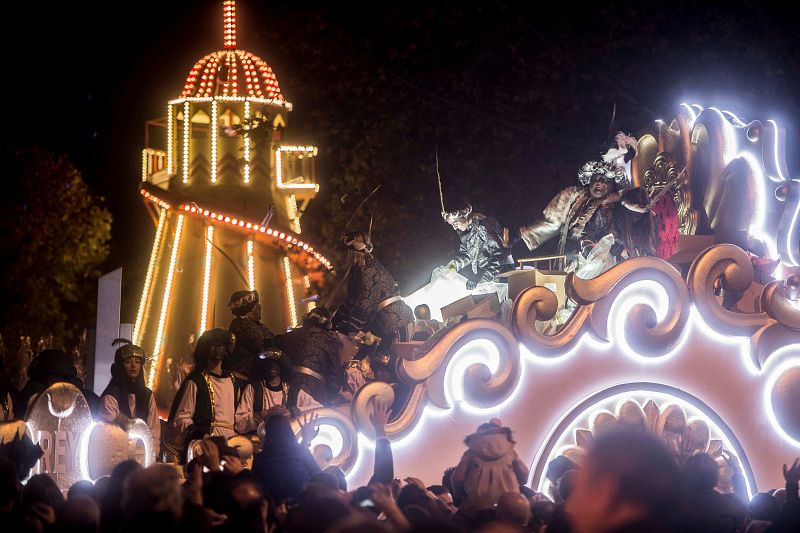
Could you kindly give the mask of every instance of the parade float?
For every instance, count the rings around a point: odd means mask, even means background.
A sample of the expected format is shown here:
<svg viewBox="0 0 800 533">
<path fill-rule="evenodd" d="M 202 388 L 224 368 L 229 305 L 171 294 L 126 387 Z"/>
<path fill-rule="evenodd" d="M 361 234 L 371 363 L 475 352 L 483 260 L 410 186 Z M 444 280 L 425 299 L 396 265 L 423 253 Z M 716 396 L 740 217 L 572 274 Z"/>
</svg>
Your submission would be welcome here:
<svg viewBox="0 0 800 533">
<path fill-rule="evenodd" d="M 791 178 L 784 159 L 786 134 L 774 120 L 742 118 L 729 111 L 681 103 L 670 120 L 656 122 L 638 141 L 638 153 L 631 165 L 631 181 L 659 199 L 652 208 L 658 217 L 659 256 L 629 259 L 591 280 L 563 274 L 560 287 L 534 283 L 508 290 L 512 303 L 506 317 L 480 316 L 461 321 L 427 341 L 395 344 L 397 384 L 372 381 L 357 391 L 350 407 L 316 409 L 320 430 L 311 447 L 329 446 L 332 464 L 342 467 L 352 487 L 366 483 L 372 474 L 374 445 L 369 416 L 376 398 L 395 405 L 386 430 L 392 443 L 395 469 L 434 483 L 461 457 L 463 438 L 492 417 L 513 429 L 520 457 L 530 465 L 532 488 L 547 492 L 546 465 L 560 454 L 578 463 L 595 435 L 619 426 L 654 433 L 675 449 L 710 453 L 720 465 L 720 490 L 729 491 L 734 468 L 742 472 L 749 495 L 782 485 L 781 465 L 800 454 L 800 279 L 795 274 L 800 258 L 797 219 L 800 208 L 800 182 Z M 261 59 L 237 48 L 233 2 L 225 2 L 225 49 L 202 58 L 191 70 L 181 95 L 168 103 L 163 149 L 144 149 L 140 192 L 153 210 L 156 235 L 132 340 L 153 353 L 148 382 L 157 384 L 165 359 L 189 348 L 189 336 L 225 322 L 228 313 L 214 312 L 242 282 L 235 269 L 214 253 L 217 245 L 240 264 L 248 284 L 281 301 L 282 314 L 264 317 L 275 330 L 298 323 L 300 296 L 332 265 L 299 235 L 302 206 L 318 192 L 312 168 L 316 148 L 283 143 L 282 132 L 290 109 L 270 68 Z M 92 422 L 78 389 L 57 385 L 40 396 L 25 424 L 16 424 L 13 434 L 27 434 L 46 451 L 32 472 L 50 472 L 63 488 L 78 479 L 94 479 L 107 472 L 111 457 L 150 461 L 152 445 L 145 426 L 128 432 Z M 432 285 L 406 299 L 440 308 L 466 295 L 445 285 Z M 562 292 L 578 304 L 562 326 L 543 329 L 563 305 Z M 275 205 L 273 219 L 263 222 L 268 205 Z"/>
</svg>

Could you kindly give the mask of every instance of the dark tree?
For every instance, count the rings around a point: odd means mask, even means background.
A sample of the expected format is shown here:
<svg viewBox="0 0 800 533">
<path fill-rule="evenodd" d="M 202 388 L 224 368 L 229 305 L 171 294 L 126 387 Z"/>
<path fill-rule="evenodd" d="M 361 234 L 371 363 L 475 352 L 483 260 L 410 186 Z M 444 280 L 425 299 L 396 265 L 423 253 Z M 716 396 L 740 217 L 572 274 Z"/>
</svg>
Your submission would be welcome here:
<svg viewBox="0 0 800 533">
<path fill-rule="evenodd" d="M 108 254 L 112 216 L 103 205 L 103 199 L 93 194 L 69 159 L 41 148 L 35 148 L 7 149 L 3 154 L 5 192 L 0 198 L 0 278 L 0 326 L 4 340 L 12 351 L 16 351 L 20 335 L 27 335 L 34 339 L 53 333 L 55 346 L 71 345 L 86 326 L 94 320 L 96 278 L 100 274 L 99 267 Z"/>
</svg>

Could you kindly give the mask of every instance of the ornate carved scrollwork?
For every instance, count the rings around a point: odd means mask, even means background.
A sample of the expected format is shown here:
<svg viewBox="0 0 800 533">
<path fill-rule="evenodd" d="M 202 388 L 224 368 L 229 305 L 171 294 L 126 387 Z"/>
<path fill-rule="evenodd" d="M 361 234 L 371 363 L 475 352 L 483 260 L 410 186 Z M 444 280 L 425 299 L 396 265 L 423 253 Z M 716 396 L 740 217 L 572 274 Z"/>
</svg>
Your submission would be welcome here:
<svg viewBox="0 0 800 533">
<path fill-rule="evenodd" d="M 748 314 L 731 311 L 723 308 L 715 295 L 715 283 L 719 282 L 724 290 L 740 292 L 749 288 L 753 282 L 754 272 L 750 256 L 739 247 L 728 244 L 709 247 L 697 257 L 691 266 L 687 278 L 688 286 L 693 300 L 703 319 L 716 330 L 729 335 L 751 336 L 767 323 L 768 317 L 765 312 Z"/>
<path fill-rule="evenodd" d="M 317 425 L 328 425 L 332 426 L 340 433 L 342 440 L 342 448 L 338 455 L 331 460 L 331 464 L 339 465 L 342 470 L 346 473 L 352 469 L 358 456 L 358 433 L 349 416 L 343 412 L 330 408 L 318 408 L 306 412 L 305 414 L 310 415 L 316 414 L 318 416 Z M 300 423 L 299 418 L 293 418 L 290 423 L 295 434 L 299 434 L 300 428 Z"/>
<path fill-rule="evenodd" d="M 745 313 L 728 310 L 722 307 L 714 291 L 715 283 L 719 282 L 724 290 L 740 292 L 749 288 L 753 282 L 754 272 L 750 256 L 743 250 L 733 245 L 725 244 L 708 248 L 697 257 L 691 267 L 688 276 L 688 285 L 694 303 L 706 322 L 717 331 L 729 335 L 750 337 L 752 348 L 752 361 L 758 369 L 773 352 L 788 344 L 800 342 L 800 311 L 790 299 L 784 281 L 774 281 L 765 286 L 759 298 L 762 312 Z"/>
<path fill-rule="evenodd" d="M 512 313 L 512 328 L 519 341 L 531 352 L 537 355 L 546 357 L 559 356 L 573 348 L 580 338 L 581 334 L 588 330 L 588 320 L 591 310 L 591 306 L 584 306 L 576 309 L 565 324 L 556 334 L 550 335 L 540 333 L 535 327 L 535 321 L 549 321 L 555 316 L 558 305 L 556 295 L 546 287 L 532 287 L 523 291 L 514 302 Z"/>
<path fill-rule="evenodd" d="M 450 330 L 421 358 L 414 360 L 400 359 L 397 366 L 398 377 L 407 384 L 414 385 L 427 380 L 427 397 L 435 406 L 445 409 L 451 407 L 444 394 L 445 382 L 445 373 L 452 358 L 462 347 L 474 340 L 486 339 L 492 342 L 497 349 L 499 357 L 497 369 L 493 375 L 485 364 L 475 363 L 466 368 L 463 383 L 464 400 L 478 407 L 491 407 L 500 403 L 511 394 L 518 384 L 521 370 L 521 365 L 518 342 L 511 331 L 498 321 L 487 319 L 472 319 L 458 324 Z"/>
<path fill-rule="evenodd" d="M 351 407 L 351 417 L 357 429 L 362 433 L 370 436 L 373 430 L 369 418 L 373 408 L 373 402 L 378 400 L 391 404 L 395 398 L 395 394 L 391 385 L 381 382 L 373 382 L 367 384 L 357 391 Z M 418 383 L 413 388 L 408 399 L 399 414 L 389 421 L 385 428 L 387 436 L 390 440 L 397 440 L 402 438 L 412 431 L 422 416 L 424 406 L 426 387 L 424 383 Z"/>
<path fill-rule="evenodd" d="M 697 231 L 699 212 L 693 208 L 691 188 L 686 173 L 680 176 L 681 170 L 668 152 L 661 152 L 655 159 L 652 166 L 645 172 L 643 185 L 651 198 L 669 186 L 672 188 L 671 196 L 676 207 L 680 224 L 680 233 L 684 235 L 693 235 Z"/>
<path fill-rule="evenodd" d="M 654 281 L 663 287 L 669 300 L 662 320 L 658 320 L 656 310 L 649 304 L 636 303 L 626 316 L 624 329 L 627 342 L 636 352 L 645 356 L 658 356 L 667 354 L 676 346 L 687 322 L 691 310 L 688 290 L 678 271 L 664 261 L 651 257 L 640 257 L 627 260 L 592 280 L 584 280 L 571 274 L 567 281 L 567 289 L 572 299 L 583 304 L 592 304 L 591 319 L 592 329 L 597 337 L 603 340 L 609 340 L 609 317 L 612 306 L 620 293 L 632 284 L 641 281 Z"/>
</svg>

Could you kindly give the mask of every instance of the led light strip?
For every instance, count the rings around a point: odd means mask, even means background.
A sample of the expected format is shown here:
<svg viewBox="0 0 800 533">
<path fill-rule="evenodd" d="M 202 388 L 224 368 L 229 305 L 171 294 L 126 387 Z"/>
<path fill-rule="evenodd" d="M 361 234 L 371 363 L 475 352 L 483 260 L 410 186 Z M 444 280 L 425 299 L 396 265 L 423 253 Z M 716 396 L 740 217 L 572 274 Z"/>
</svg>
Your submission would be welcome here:
<svg viewBox="0 0 800 533">
<path fill-rule="evenodd" d="M 254 256 L 253 254 L 254 244 L 252 240 L 247 240 L 247 262 L 248 274 L 249 288 L 251 291 L 255 290 L 254 261 Z"/>
<path fill-rule="evenodd" d="M 286 283 L 287 298 L 288 302 L 290 318 L 291 322 L 290 326 L 293 327 L 297 325 L 298 319 L 295 300 L 295 296 L 291 274 L 290 261 L 288 256 L 284 256 L 283 261 L 284 272 Z"/>
<path fill-rule="evenodd" d="M 167 209 L 162 208 L 159 215 L 159 220 L 157 228 L 153 247 L 147 271 L 143 290 L 132 336 L 133 336 L 132 342 L 140 346 L 144 314 L 150 294 L 154 271 L 157 263 L 157 259 L 160 248 L 163 231 L 167 217 Z"/>
<path fill-rule="evenodd" d="M 195 213 L 241 228 L 255 232 L 263 233 L 267 235 L 272 236 L 284 241 L 288 244 L 297 246 L 312 255 L 321 263 L 329 269 L 332 267 L 330 261 L 321 254 L 315 251 L 315 249 L 307 243 L 294 237 L 290 234 L 249 222 L 233 217 L 206 210 L 194 203 L 190 205 L 186 203 L 179 208 L 186 212 Z"/>
<path fill-rule="evenodd" d="M 211 183 L 217 183 L 217 148 L 218 138 L 217 140 L 219 126 L 218 111 L 218 103 L 216 100 L 212 100 L 211 105 L 211 114 L 212 112 L 210 129 L 211 139 L 211 160 L 210 177 Z"/>
<path fill-rule="evenodd" d="M 209 225 L 206 231 L 206 239 L 202 295 L 200 329 L 199 334 L 209 329 L 209 325 L 207 321 L 209 301 L 209 289 L 211 273 L 213 250 L 212 244 L 214 227 Z"/>
<path fill-rule="evenodd" d="M 779 156 L 779 138 L 780 132 L 776 120 L 767 120 L 768 123 L 771 124 L 774 130 L 774 134 L 773 153 L 775 169 L 778 176 L 774 178 L 770 176 L 773 181 L 787 181 L 787 179 L 783 172 L 783 166 L 786 162 Z"/>
<path fill-rule="evenodd" d="M 245 135 L 243 140 L 244 144 L 244 152 L 243 157 L 244 161 L 243 172 L 243 180 L 245 184 L 250 184 L 250 139 L 249 135 Z M 250 117 L 250 101 L 244 101 L 244 118 L 246 122 Z"/>
<path fill-rule="evenodd" d="M 311 284 L 310 279 L 308 275 L 303 276 L 304 286 L 307 290 L 311 288 Z M 307 312 L 309 312 L 315 308 L 316 308 L 316 303 L 313 301 L 309 301 L 307 304 L 306 309 L 307 307 Z"/>
<path fill-rule="evenodd" d="M 190 130 L 191 130 L 189 113 L 190 111 L 190 105 L 188 101 L 185 101 L 183 107 L 183 126 L 184 130 L 183 143 L 183 183 L 189 183 L 189 148 Z"/>
<path fill-rule="evenodd" d="M 297 234 L 301 234 L 301 228 L 300 219 L 298 215 L 298 211 L 296 199 L 295 195 L 290 195 L 287 199 L 287 212 L 289 217 L 292 221 L 293 229 Z"/>
<path fill-rule="evenodd" d="M 324 266 L 331 271 L 333 265 L 326 257 L 315 250 L 312 246 L 290 234 L 277 230 L 249 222 L 233 217 L 217 213 L 201 207 L 195 203 L 182 205 L 178 208 L 185 212 L 198 214 L 204 217 L 209 217 L 213 219 L 242 229 L 265 234 L 283 241 L 288 245 L 295 245 L 311 255 Z M 172 205 L 149 193 L 145 189 L 141 189 L 140 193 L 147 199 L 166 209 L 170 209 Z"/>
<path fill-rule="evenodd" d="M 170 209 L 171 205 L 156 196 L 149 193 L 144 189 L 141 189 L 140 192 L 145 199 L 154 203 L 163 209 Z"/>
<path fill-rule="evenodd" d="M 142 154 L 142 174 L 141 181 L 144 182 L 147 180 L 148 162 L 148 149 L 143 149 Z"/>
<path fill-rule="evenodd" d="M 214 100 L 225 102 L 240 102 L 249 101 L 253 103 L 277 106 L 283 107 L 291 111 L 293 107 L 290 103 L 280 99 L 268 99 L 255 97 L 233 96 L 210 96 L 210 89 L 213 85 L 209 82 L 208 96 L 184 97 L 169 101 L 169 104 L 174 105 L 183 104 L 187 102 L 210 102 Z"/>
<path fill-rule="evenodd" d="M 235 1 L 231 0 L 226 0 L 223 4 L 223 23 L 224 45 L 225 49 L 235 49 L 237 46 L 236 31 L 236 16 Z"/>
<path fill-rule="evenodd" d="M 167 123 L 167 170 L 170 175 L 174 173 L 173 163 L 174 161 L 173 150 L 173 138 L 174 132 L 173 127 L 174 115 L 173 104 L 168 104 Z"/>
<path fill-rule="evenodd" d="M 162 343 L 165 323 L 169 307 L 170 296 L 175 268 L 177 260 L 183 223 L 185 215 L 179 214 L 177 220 L 177 224 L 175 232 L 164 294 L 157 332 L 152 353 L 153 360 L 148 377 L 148 387 L 152 389 L 154 383 L 156 368 L 157 370 L 162 348 Z"/>
<path fill-rule="evenodd" d="M 318 151 L 317 147 L 311 146 L 283 146 L 276 149 L 275 154 L 276 184 L 279 189 L 312 189 L 318 191 L 320 186 L 317 184 L 309 184 L 305 183 L 301 184 L 283 184 L 282 167 L 282 152 L 300 152 L 306 154 L 309 158 L 317 155 Z"/>
</svg>

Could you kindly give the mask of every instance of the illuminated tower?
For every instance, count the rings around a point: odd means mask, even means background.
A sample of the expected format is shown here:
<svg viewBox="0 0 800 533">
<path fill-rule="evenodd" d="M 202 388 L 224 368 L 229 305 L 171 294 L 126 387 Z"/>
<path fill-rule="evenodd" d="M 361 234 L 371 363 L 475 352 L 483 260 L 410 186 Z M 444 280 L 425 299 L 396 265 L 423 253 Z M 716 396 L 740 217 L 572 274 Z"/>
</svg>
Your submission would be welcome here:
<svg viewBox="0 0 800 533">
<path fill-rule="evenodd" d="M 234 290 L 257 289 L 261 296 L 264 322 L 275 332 L 296 324 L 307 307 L 297 304 L 331 267 L 327 259 L 300 238 L 302 212 L 319 190 L 315 177 L 314 163 L 317 147 L 290 145 L 281 139 L 292 105 L 284 98 L 273 70 L 260 58 L 237 47 L 235 1 L 223 1 L 224 48 L 199 59 L 191 69 L 179 97 L 167 103 L 166 118 L 148 123 L 161 139 L 150 133 L 142 157 L 142 180 L 140 189 L 156 225 L 155 237 L 132 338 L 155 357 L 148 370 L 148 384 L 154 385 L 166 357 L 178 357 L 189 349 L 188 338 L 212 327 L 227 327 L 233 317 L 226 305 Z M 270 204 L 274 206 L 274 216 L 265 223 Z M 161 149 L 150 148 L 151 144 L 161 144 Z"/>
</svg>

